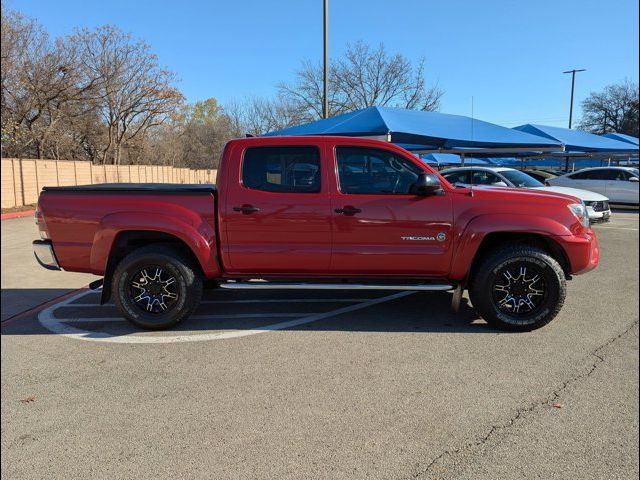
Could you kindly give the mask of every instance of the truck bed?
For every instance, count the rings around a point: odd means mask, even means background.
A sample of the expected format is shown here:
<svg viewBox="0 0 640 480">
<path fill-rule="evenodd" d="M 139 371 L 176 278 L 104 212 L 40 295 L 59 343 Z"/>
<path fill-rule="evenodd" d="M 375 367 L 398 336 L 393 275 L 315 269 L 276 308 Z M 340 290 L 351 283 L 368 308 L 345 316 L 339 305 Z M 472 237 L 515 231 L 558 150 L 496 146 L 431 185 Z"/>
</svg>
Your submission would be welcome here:
<svg viewBox="0 0 640 480">
<path fill-rule="evenodd" d="M 164 234 L 167 240 L 181 241 L 191 249 L 198 258 L 206 275 L 219 274 L 215 258 L 217 253 L 216 242 L 216 186 L 209 184 L 113 183 L 56 187 L 44 187 L 40 197 L 39 208 L 46 224 L 59 265 L 65 270 L 93 273 L 97 275 L 104 275 L 108 258 L 123 240 L 120 233 L 134 231 L 140 242 L 145 243 L 139 236 Z"/>
<path fill-rule="evenodd" d="M 96 192 L 98 193 L 111 192 L 125 193 L 130 192 L 139 192 L 159 194 L 166 193 L 174 194 L 177 193 L 189 193 L 187 194 L 200 193 L 208 194 L 216 192 L 216 186 L 211 184 L 182 184 L 160 183 L 104 183 L 99 184 L 72 186 L 46 186 L 42 188 L 43 191 L 52 192 Z"/>
</svg>

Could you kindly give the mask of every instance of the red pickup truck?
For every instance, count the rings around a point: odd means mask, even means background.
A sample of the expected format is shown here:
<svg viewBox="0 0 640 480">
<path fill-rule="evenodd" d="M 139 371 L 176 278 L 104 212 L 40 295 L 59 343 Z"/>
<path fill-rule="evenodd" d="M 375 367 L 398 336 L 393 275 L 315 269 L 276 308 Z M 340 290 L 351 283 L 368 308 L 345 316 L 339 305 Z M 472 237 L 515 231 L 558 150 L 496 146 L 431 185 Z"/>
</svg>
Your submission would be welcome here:
<svg viewBox="0 0 640 480">
<path fill-rule="evenodd" d="M 567 278 L 596 268 L 599 260 L 598 240 L 589 226 L 586 208 L 574 197 L 530 190 L 498 188 L 455 188 L 410 152 L 389 143 L 366 139 L 338 137 L 264 137 L 233 140 L 224 148 L 217 185 L 119 184 L 43 188 L 36 215 L 42 239 L 33 242 L 37 260 L 47 268 L 103 275 L 102 302 L 112 298 L 124 317 L 146 329 L 167 329 L 189 316 L 198 307 L 204 284 L 233 289 L 353 289 L 454 291 L 454 304 L 459 302 L 463 290 L 467 288 L 474 307 L 487 322 L 502 329 L 522 331 L 542 327 L 557 315 L 565 299 Z"/>
</svg>

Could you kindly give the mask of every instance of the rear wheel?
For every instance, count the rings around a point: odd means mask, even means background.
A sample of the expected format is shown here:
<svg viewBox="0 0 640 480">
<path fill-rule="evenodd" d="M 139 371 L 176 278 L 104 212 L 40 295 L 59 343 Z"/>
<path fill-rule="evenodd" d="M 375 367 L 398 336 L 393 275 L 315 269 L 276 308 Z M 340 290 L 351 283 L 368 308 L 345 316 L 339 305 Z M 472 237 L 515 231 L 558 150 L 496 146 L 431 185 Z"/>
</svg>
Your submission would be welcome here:
<svg viewBox="0 0 640 480">
<path fill-rule="evenodd" d="M 503 330 L 514 331 L 527 331 L 539 328 L 552 321 L 562 308 L 566 295 L 566 280 L 564 272 L 558 262 L 544 250 L 526 245 L 504 246 L 491 252 L 477 267 L 470 283 L 469 294 L 474 307 L 487 322 Z"/>
<path fill-rule="evenodd" d="M 190 315 L 198 306 L 202 297 L 203 281 L 199 269 L 186 254 L 171 246 L 159 245 L 152 245 L 134 250 L 120 261 L 114 273 L 112 287 L 115 304 L 125 318 L 141 328 L 152 330 L 159 330 L 171 327 Z"/>
</svg>

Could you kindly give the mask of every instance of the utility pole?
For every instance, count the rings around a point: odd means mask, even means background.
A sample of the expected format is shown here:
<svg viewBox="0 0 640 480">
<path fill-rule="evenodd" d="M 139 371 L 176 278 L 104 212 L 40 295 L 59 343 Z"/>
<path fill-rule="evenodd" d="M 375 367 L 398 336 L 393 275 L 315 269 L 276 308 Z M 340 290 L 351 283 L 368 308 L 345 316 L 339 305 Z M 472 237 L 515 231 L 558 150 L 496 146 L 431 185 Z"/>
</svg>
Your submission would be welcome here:
<svg viewBox="0 0 640 480">
<path fill-rule="evenodd" d="M 323 118 L 328 118 L 329 114 L 328 95 L 328 82 L 329 64 L 328 41 L 328 16 L 329 0 L 323 0 L 323 52 L 324 56 L 323 67 L 323 105 L 322 110 L 323 114 Z"/>
<path fill-rule="evenodd" d="M 578 72 L 582 72 L 586 69 L 573 69 L 562 73 L 566 74 L 571 73 L 572 75 L 572 84 L 571 89 L 570 106 L 569 119 L 568 128 L 571 129 L 572 127 L 573 105 L 574 101 L 575 79 L 575 74 Z M 565 169 L 568 173 L 569 169 L 569 156 L 565 156 Z"/>
<path fill-rule="evenodd" d="M 572 127 L 573 106 L 574 100 L 575 80 L 575 76 L 577 72 L 582 72 L 587 70 L 584 69 L 575 69 L 563 72 L 565 74 L 571 73 L 572 75 L 571 97 L 570 98 L 570 110 L 569 123 L 568 128 L 571 129 Z"/>
</svg>

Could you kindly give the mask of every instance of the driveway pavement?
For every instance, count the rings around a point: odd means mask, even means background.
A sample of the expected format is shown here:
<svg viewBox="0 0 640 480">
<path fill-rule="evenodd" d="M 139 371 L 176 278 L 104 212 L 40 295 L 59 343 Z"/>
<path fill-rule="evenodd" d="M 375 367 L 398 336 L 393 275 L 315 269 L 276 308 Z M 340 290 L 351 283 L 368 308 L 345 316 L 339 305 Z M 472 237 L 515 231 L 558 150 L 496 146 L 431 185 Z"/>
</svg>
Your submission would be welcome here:
<svg viewBox="0 0 640 480">
<path fill-rule="evenodd" d="M 1 221 L 1 240 L 1 316 L 3 321 L 15 315 L 86 285 L 99 277 L 88 274 L 52 271 L 47 270 L 39 266 L 34 257 L 32 247 L 32 241 L 39 238 L 38 230 L 33 217 L 24 217 Z"/>
<path fill-rule="evenodd" d="M 596 227 L 603 247 L 601 268 L 570 282 L 567 302 L 559 317 L 542 330 L 510 335 L 489 328 L 465 302 L 459 315 L 449 312 L 449 293 L 361 292 L 260 292 L 208 291 L 196 316 L 170 332 L 138 332 L 120 319 L 112 306 L 97 307 L 97 293 L 85 291 L 32 315 L 2 323 L 2 475 L 6 478 L 285 478 L 494 479 L 638 478 L 638 214 L 617 212 L 612 223 Z M 9 283 L 19 297 L 58 281 L 31 286 Z M 3 314 L 5 294 L 5 226 L 3 221 Z M 29 268 L 15 262 L 6 272 Z M 77 278 L 79 287 L 95 277 Z"/>
</svg>

